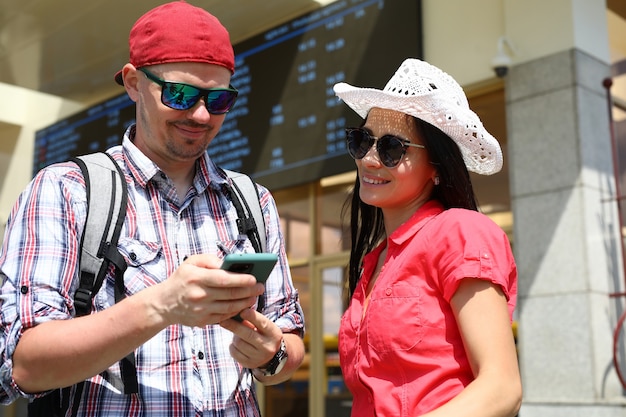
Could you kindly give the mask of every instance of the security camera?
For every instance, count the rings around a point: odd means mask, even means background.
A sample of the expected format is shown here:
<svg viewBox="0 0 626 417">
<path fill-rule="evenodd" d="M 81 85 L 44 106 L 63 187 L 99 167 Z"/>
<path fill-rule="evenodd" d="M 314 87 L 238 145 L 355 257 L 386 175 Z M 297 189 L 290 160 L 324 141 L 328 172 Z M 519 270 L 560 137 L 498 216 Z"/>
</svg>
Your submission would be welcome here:
<svg viewBox="0 0 626 417">
<path fill-rule="evenodd" d="M 496 74 L 499 78 L 503 78 L 507 75 L 508 71 L 512 64 L 512 60 L 509 54 L 505 51 L 505 45 L 511 52 L 515 52 L 513 46 L 509 40 L 505 36 L 501 36 L 497 42 L 497 52 L 491 62 L 491 65 Z"/>
<path fill-rule="evenodd" d="M 512 64 L 512 60 L 507 54 L 500 50 L 492 60 L 491 64 L 493 69 L 497 76 L 497 77 L 502 78 L 506 76 L 510 67 Z"/>
</svg>

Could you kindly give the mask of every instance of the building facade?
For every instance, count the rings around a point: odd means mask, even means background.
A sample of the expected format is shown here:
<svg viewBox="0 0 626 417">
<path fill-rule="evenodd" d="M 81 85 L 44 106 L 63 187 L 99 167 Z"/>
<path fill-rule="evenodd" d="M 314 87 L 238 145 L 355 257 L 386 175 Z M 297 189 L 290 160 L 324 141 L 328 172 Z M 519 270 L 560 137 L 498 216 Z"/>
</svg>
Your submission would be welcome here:
<svg viewBox="0 0 626 417">
<path fill-rule="evenodd" d="M 423 58 L 450 73 L 465 89 L 487 128 L 503 143 L 505 170 L 493 178 L 475 179 L 480 205 L 510 234 L 519 270 L 519 298 L 516 316 L 519 354 L 524 390 L 521 417 L 626 417 L 626 389 L 621 372 L 626 373 L 626 332 L 621 327 L 626 304 L 622 223 L 619 212 L 621 167 L 616 162 L 622 122 L 626 117 L 626 82 L 619 65 L 626 59 L 626 6 L 621 0 L 422 0 Z M 350 167 L 345 174 L 274 192 L 282 215 L 293 276 L 302 295 L 307 317 L 309 357 L 290 385 L 264 390 L 265 415 L 288 415 L 285 405 L 314 417 L 343 415 L 349 407 L 349 399 L 336 372 L 336 322 L 342 310 L 341 281 L 348 254 L 342 236 L 338 208 L 354 178 Z M 125 57 L 102 58 L 98 85 L 112 85 L 57 95 L 39 88 L 36 80 L 51 76 L 41 69 L 52 65 L 41 60 L 43 52 L 28 54 L 21 40 L 28 38 L 11 24 L 0 29 L 3 51 L 0 57 L 0 93 L 12 101 L 0 100 L 0 216 L 3 227 L 14 200 L 31 177 L 34 132 L 102 99 L 119 93 L 110 77 Z M 254 34 L 246 32 L 247 18 L 259 12 L 221 0 L 191 2 L 215 12 L 232 31 L 235 42 Z M 283 20 L 321 5 L 313 1 L 274 0 L 261 2 L 282 11 Z M 39 30 L 39 49 L 51 45 L 53 36 L 42 27 L 30 25 L 33 31 Z M 112 20 L 119 11 L 109 2 L 93 2 L 109 12 L 102 18 Z M 0 415 L 23 416 L 23 403 L 0 410 Z M 132 20 L 113 37 L 123 49 Z M 18 11 L 35 21 L 37 7 L 26 7 Z M 136 9 L 135 17 L 160 1 Z M 263 21 L 268 27 L 282 22 L 267 18 Z M 89 75 L 75 78 L 79 86 Z"/>
</svg>

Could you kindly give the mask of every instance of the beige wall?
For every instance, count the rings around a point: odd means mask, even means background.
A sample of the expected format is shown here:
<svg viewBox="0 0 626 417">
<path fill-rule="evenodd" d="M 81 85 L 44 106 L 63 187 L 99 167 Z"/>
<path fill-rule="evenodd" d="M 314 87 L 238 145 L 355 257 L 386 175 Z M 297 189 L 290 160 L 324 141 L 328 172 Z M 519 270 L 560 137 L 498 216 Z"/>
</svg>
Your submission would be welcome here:
<svg viewBox="0 0 626 417">
<path fill-rule="evenodd" d="M 505 49 L 511 56 L 514 65 L 524 63 L 575 47 L 605 62 L 610 60 L 607 25 L 599 27 L 595 22 L 607 20 L 606 2 L 601 0 L 470 0 L 423 0 L 424 48 L 425 59 L 447 71 L 463 86 L 489 81 L 495 76 L 490 63 L 497 52 L 498 39 L 504 35 L 510 42 L 514 50 Z M 616 40 L 615 48 L 623 48 L 621 52 L 626 57 L 626 42 Z M 626 28 L 620 27 L 620 19 L 614 19 L 614 28 L 626 34 Z"/>
<path fill-rule="evenodd" d="M 34 136 L 37 130 L 81 109 L 80 104 L 52 96 L 5 84 L 0 84 L 0 97 L 11 97 L 11 100 L 0 100 L 0 220 L 0 231 L 2 231 L 10 210 L 19 194 L 31 178 Z"/>
</svg>

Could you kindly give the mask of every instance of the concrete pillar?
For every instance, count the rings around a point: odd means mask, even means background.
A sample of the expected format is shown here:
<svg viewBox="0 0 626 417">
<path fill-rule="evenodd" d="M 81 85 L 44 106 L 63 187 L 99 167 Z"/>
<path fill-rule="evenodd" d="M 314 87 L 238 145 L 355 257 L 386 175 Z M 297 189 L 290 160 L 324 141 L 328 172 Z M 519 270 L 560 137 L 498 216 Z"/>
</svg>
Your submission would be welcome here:
<svg viewBox="0 0 626 417">
<path fill-rule="evenodd" d="M 601 0 L 525 1 L 503 0 L 506 34 L 516 45 L 515 63 L 506 79 L 508 157 L 514 226 L 514 249 L 519 270 L 518 343 L 524 390 L 521 417 L 601 417 L 626 416 L 626 398 L 613 363 L 613 332 L 626 299 L 610 295 L 624 290 L 623 264 L 614 180 L 607 99 L 602 82 L 609 74 L 609 50 L 606 2 Z"/>
<path fill-rule="evenodd" d="M 506 81 L 509 155 L 516 255 L 519 271 L 520 299 L 518 304 L 520 365 L 525 389 L 521 417 L 558 417 L 625 416 L 623 391 L 612 363 L 612 334 L 624 300 L 609 297 L 611 293 L 623 291 L 622 257 L 619 242 L 619 224 L 615 199 L 608 108 L 602 81 L 610 73 L 607 64 L 577 49 L 570 49 L 512 67 Z"/>
</svg>

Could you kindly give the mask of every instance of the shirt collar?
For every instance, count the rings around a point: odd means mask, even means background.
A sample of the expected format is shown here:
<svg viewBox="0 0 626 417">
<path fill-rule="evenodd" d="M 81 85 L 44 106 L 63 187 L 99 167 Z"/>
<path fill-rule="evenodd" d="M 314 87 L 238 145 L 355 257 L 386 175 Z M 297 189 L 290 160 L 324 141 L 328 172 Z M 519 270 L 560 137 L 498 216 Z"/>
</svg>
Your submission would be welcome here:
<svg viewBox="0 0 626 417">
<path fill-rule="evenodd" d="M 389 240 L 396 245 L 401 245 L 413 236 L 427 223 L 433 218 L 444 210 L 443 204 L 436 200 L 430 200 L 424 204 L 404 223 L 399 227 L 389 236 Z"/>
</svg>

